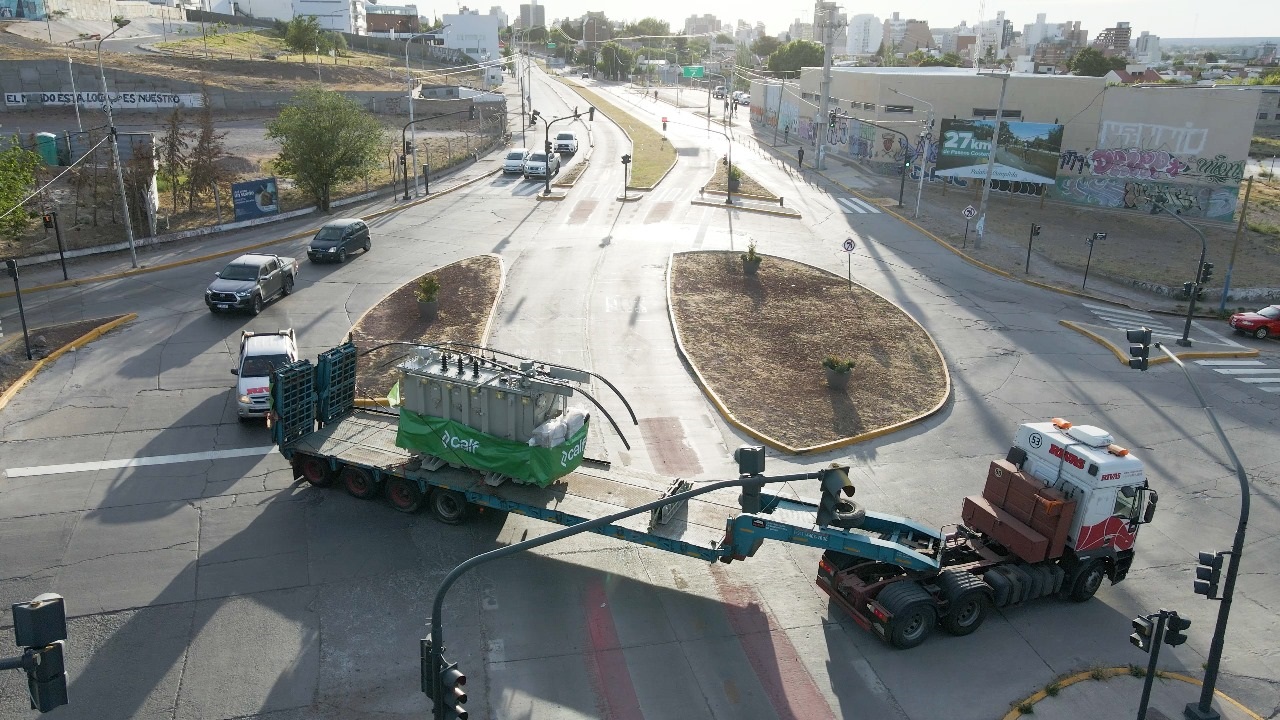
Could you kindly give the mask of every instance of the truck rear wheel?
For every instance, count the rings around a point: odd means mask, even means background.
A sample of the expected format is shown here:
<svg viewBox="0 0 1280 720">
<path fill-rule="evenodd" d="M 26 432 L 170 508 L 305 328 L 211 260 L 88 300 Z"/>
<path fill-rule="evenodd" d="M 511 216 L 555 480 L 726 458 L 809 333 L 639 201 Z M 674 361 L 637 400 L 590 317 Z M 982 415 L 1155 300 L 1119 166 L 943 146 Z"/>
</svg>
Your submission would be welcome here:
<svg viewBox="0 0 1280 720">
<path fill-rule="evenodd" d="M 984 621 L 992 605 L 989 586 L 981 579 L 967 572 L 950 570 L 944 572 L 937 578 L 944 598 L 948 601 L 948 612 L 940 621 L 943 628 L 949 633 L 956 636 L 963 636 L 974 632 Z"/>
<path fill-rule="evenodd" d="M 334 480 L 334 474 L 328 463 L 314 456 L 301 455 L 296 463 L 297 472 L 310 484 L 317 487 L 328 487 L 332 485 Z"/>
<path fill-rule="evenodd" d="M 368 471 L 354 466 L 347 466 L 341 471 L 340 479 L 349 494 L 360 499 L 368 499 L 377 495 L 379 489 L 377 483 Z"/>
<path fill-rule="evenodd" d="M 901 649 L 909 649 L 920 645 L 930 634 L 937 621 L 937 613 L 932 596 L 915 581 L 903 580 L 892 584 L 883 590 L 876 599 L 893 615 L 889 624 L 887 638 L 894 647 Z"/>
<path fill-rule="evenodd" d="M 1084 602 L 1093 597 L 1101 586 L 1106 575 L 1105 564 L 1100 560 L 1094 560 L 1081 568 L 1074 576 L 1072 580 L 1068 597 L 1072 602 Z"/>
<path fill-rule="evenodd" d="M 455 525 L 461 523 L 465 518 L 468 505 L 465 495 L 459 492 L 442 488 L 435 488 L 431 494 L 431 510 L 436 519 L 445 524 Z"/>
<path fill-rule="evenodd" d="M 388 500 L 397 510 L 407 513 L 416 512 L 421 506 L 424 500 L 424 495 L 417 483 L 402 477 L 393 477 L 385 483 L 385 493 Z"/>
</svg>

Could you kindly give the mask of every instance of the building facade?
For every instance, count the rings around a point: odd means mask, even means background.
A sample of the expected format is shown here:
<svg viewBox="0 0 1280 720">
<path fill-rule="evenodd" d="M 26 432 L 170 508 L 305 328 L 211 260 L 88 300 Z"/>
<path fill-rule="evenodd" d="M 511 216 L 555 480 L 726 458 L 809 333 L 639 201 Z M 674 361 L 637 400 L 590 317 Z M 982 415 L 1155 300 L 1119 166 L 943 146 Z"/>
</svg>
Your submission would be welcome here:
<svg viewBox="0 0 1280 720">
<path fill-rule="evenodd" d="M 882 35 L 883 22 L 876 16 L 871 14 L 858 14 L 849 19 L 848 32 L 848 41 L 846 47 L 847 55 L 869 55 L 874 53 L 878 48 Z"/>
<path fill-rule="evenodd" d="M 687 35 L 708 35 L 720 32 L 722 28 L 721 23 L 714 15 L 708 14 L 701 15 L 703 16 L 692 15 L 684 21 L 684 33 Z"/>
<path fill-rule="evenodd" d="M 365 2 L 365 11 L 367 30 L 369 34 L 408 34 L 420 32 L 420 22 L 417 5 L 394 6 Z"/>
<path fill-rule="evenodd" d="M 1135 40 L 1134 55 L 1135 59 L 1148 64 L 1155 64 L 1161 62 L 1162 56 L 1159 36 L 1151 35 L 1148 31 L 1143 31 L 1139 37 Z"/>
<path fill-rule="evenodd" d="M 534 2 L 520 5 L 519 26 L 524 29 L 529 29 L 546 26 L 545 7 L 539 4 L 534 0 Z"/>
<path fill-rule="evenodd" d="M 1129 52 L 1132 31 L 1129 22 L 1120 22 L 1114 27 L 1106 29 L 1096 37 L 1093 44 L 1094 48 L 1108 56 L 1126 57 Z"/>
<path fill-rule="evenodd" d="M 499 33 L 500 27 L 500 17 L 490 14 L 481 15 L 477 10 L 468 10 L 464 7 L 460 14 L 444 14 L 441 19 L 447 27 L 442 31 L 445 48 L 459 51 L 477 62 L 496 62 L 492 67 L 487 68 L 485 84 L 502 83 L 502 67 L 496 63 L 500 58 Z"/>
<path fill-rule="evenodd" d="M 292 0 L 293 16 L 316 16 L 321 28 L 354 34 L 367 34 L 367 27 L 364 0 Z"/>
</svg>

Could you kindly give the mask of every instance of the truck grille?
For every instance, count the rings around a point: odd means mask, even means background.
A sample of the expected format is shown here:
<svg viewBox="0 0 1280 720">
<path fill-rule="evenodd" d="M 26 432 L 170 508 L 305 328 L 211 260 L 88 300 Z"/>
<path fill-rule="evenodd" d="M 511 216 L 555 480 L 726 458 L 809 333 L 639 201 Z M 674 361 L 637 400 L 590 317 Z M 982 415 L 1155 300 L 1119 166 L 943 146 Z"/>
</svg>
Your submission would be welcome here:
<svg viewBox="0 0 1280 720">
<path fill-rule="evenodd" d="M 213 292 L 210 296 L 210 301 L 217 303 L 234 303 L 238 300 L 234 293 L 218 292 Z"/>
</svg>

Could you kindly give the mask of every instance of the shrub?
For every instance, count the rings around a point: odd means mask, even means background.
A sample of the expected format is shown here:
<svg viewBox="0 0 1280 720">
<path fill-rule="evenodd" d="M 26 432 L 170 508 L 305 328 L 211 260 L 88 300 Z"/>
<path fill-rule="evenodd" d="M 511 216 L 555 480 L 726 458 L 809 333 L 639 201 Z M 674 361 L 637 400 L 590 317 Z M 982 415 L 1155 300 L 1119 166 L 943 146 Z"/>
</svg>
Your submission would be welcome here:
<svg viewBox="0 0 1280 720">
<path fill-rule="evenodd" d="M 822 366 L 837 373 L 844 374 L 850 372 L 855 363 L 852 359 L 834 355 L 827 355 L 822 362 Z"/>
<path fill-rule="evenodd" d="M 434 302 L 438 300 L 438 295 L 441 288 L 440 282 L 432 273 L 423 277 L 419 280 L 416 292 L 417 299 L 422 302 Z"/>
</svg>

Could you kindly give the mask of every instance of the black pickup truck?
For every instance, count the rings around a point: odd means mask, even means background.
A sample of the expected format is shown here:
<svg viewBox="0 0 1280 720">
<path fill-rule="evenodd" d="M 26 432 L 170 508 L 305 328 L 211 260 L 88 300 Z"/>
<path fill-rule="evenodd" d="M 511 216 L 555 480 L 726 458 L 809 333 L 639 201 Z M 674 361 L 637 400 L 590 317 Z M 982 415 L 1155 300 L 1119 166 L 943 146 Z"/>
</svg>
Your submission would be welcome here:
<svg viewBox="0 0 1280 720">
<path fill-rule="evenodd" d="M 270 254 L 246 254 L 238 257 L 217 274 L 214 281 L 205 292 L 205 302 L 210 311 L 215 314 L 222 311 L 247 310 L 256 315 L 260 313 L 264 304 L 278 295 L 288 295 L 293 291 L 298 271 L 298 264 L 294 259 Z"/>
</svg>

